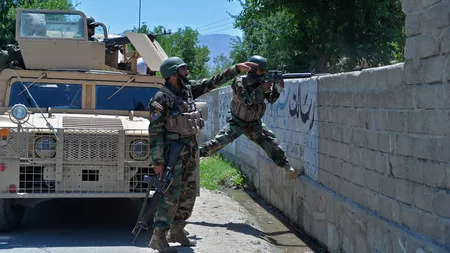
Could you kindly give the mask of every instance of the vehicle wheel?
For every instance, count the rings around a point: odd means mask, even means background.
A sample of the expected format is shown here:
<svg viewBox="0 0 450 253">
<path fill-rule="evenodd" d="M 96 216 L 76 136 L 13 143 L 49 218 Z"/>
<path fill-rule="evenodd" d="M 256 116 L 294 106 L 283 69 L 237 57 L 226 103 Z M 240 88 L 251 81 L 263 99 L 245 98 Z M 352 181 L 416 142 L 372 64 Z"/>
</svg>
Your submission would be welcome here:
<svg viewBox="0 0 450 253">
<path fill-rule="evenodd" d="M 25 212 L 25 207 L 21 205 L 16 204 L 14 200 L 15 199 L 0 199 L 0 231 L 4 232 L 5 231 L 11 231 L 19 227 L 22 222 Z"/>
</svg>

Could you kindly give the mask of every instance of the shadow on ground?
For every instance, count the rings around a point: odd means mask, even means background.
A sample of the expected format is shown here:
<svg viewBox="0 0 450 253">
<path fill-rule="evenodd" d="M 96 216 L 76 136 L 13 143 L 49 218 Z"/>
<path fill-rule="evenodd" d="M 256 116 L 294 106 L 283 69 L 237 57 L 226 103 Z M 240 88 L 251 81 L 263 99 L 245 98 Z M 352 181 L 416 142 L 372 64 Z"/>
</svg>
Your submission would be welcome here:
<svg viewBox="0 0 450 253">
<path fill-rule="evenodd" d="M 131 232 L 136 222 L 140 208 L 140 202 L 127 199 L 56 199 L 42 203 L 34 208 L 28 208 L 26 212 L 22 226 L 15 231 L 6 233 L 0 233 L 0 249 L 43 247 L 76 247 L 127 246 L 148 247 L 148 242 L 151 236 L 151 231 L 142 230 L 134 245 L 132 244 L 133 236 Z"/>
</svg>

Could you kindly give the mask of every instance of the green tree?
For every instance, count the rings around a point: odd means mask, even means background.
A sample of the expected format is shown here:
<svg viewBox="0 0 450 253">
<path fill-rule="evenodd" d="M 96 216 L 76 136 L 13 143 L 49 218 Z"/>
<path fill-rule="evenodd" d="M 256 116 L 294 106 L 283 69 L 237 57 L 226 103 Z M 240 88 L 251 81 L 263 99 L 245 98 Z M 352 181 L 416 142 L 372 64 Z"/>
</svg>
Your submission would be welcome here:
<svg viewBox="0 0 450 253">
<path fill-rule="evenodd" d="M 183 59 L 188 65 L 191 79 L 200 79 L 208 76 L 208 68 L 206 63 L 209 61 L 209 49 L 205 46 L 199 46 L 198 43 L 199 42 L 198 37 L 199 33 L 188 26 L 184 28 L 180 28 L 175 32 L 170 34 L 157 37 L 158 42 L 169 57 L 177 56 Z M 162 34 L 167 29 L 163 26 L 157 26 L 150 30 L 145 22 L 143 23 L 139 31 L 143 33 Z M 138 31 L 138 28 L 134 27 L 131 31 Z"/>
<path fill-rule="evenodd" d="M 353 70 L 363 58 L 372 66 L 376 66 L 380 64 L 390 64 L 393 60 L 402 61 L 405 41 L 403 30 L 405 16 L 401 9 L 401 0 L 372 1 L 360 0 L 323 1 L 303 0 L 249 0 L 241 3 L 243 10 L 239 15 L 235 16 L 235 26 L 241 28 L 244 32 L 243 41 L 235 41 L 233 57 L 241 57 L 245 54 L 243 50 L 252 53 L 264 54 L 273 65 L 296 71 L 307 69 L 314 69 L 318 72 L 335 72 Z"/>
<path fill-rule="evenodd" d="M 18 8 L 48 9 L 61 10 L 74 10 L 78 4 L 78 3 L 73 4 L 71 0 L 4 0 L 0 2 L 0 47 L 3 47 L 8 44 L 15 44 L 15 31 L 16 13 L 15 9 Z"/>
</svg>

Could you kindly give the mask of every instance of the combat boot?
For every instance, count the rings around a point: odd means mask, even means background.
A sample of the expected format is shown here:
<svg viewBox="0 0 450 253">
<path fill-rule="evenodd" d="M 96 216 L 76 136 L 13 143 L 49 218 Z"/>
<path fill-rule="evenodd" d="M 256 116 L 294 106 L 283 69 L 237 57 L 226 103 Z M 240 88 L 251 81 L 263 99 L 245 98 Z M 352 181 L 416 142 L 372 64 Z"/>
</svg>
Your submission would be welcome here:
<svg viewBox="0 0 450 253">
<path fill-rule="evenodd" d="M 171 226 L 168 237 L 168 241 L 172 243 L 179 243 L 183 246 L 195 246 L 196 242 L 192 240 L 189 240 L 186 235 L 187 230 L 184 230 L 184 224 L 182 223 L 173 223 Z"/>
<path fill-rule="evenodd" d="M 178 251 L 174 248 L 170 248 L 170 246 L 166 238 L 168 230 L 164 230 L 154 230 L 152 236 L 149 246 L 150 248 L 159 251 L 157 252 L 161 252 L 174 253 Z"/>
<path fill-rule="evenodd" d="M 286 176 L 286 178 L 290 180 L 295 179 L 297 176 L 302 175 L 304 174 L 304 170 L 303 165 L 300 170 L 295 170 L 295 169 L 287 165 L 288 166 L 281 167 L 285 170 Z"/>
</svg>

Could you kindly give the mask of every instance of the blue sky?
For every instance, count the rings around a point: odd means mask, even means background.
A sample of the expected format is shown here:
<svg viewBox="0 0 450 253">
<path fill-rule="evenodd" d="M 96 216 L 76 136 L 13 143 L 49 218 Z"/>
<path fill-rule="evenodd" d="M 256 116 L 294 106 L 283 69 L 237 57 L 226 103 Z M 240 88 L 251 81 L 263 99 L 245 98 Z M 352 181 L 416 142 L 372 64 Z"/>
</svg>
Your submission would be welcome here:
<svg viewBox="0 0 450 253">
<path fill-rule="evenodd" d="M 233 20 L 227 12 L 233 15 L 238 14 L 242 9 L 238 0 L 234 0 L 230 2 L 227 0 L 167 0 L 163 1 L 151 0 L 141 0 L 141 23 L 146 22 L 150 29 L 157 25 L 162 25 L 173 32 L 180 28 L 187 26 L 198 30 L 199 33 L 203 35 L 216 33 L 227 34 L 235 36 L 242 36 L 242 32 L 238 29 L 233 28 Z M 127 29 L 131 29 L 139 24 L 139 0 L 74 0 L 71 2 L 81 2 L 76 8 L 88 15 L 93 16 L 96 20 L 104 23 L 108 29 L 108 33 L 117 34 L 122 32 Z"/>
</svg>

